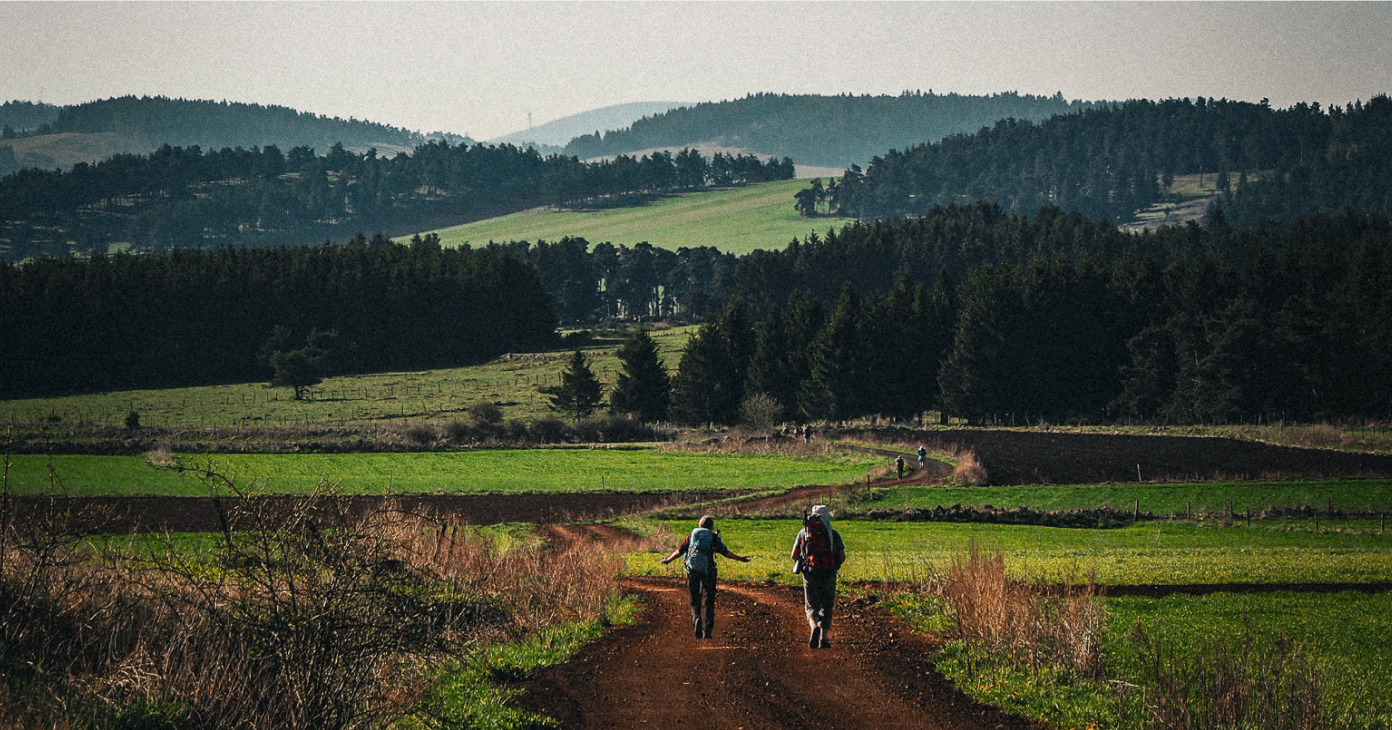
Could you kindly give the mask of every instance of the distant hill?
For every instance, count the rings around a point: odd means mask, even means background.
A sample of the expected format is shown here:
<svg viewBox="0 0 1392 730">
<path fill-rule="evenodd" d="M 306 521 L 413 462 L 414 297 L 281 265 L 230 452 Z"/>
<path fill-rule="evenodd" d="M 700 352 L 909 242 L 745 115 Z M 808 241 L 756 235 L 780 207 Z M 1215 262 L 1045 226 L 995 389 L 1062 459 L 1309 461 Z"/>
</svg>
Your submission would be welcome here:
<svg viewBox="0 0 1392 730">
<path fill-rule="evenodd" d="M 374 147 L 383 155 L 407 151 L 433 138 L 457 144 L 467 138 L 441 133 L 426 134 L 363 120 L 328 117 L 284 107 L 234 102 L 126 96 L 62 107 L 13 102 L 0 107 L 0 121 L 8 113 L 12 118 L 29 120 L 22 135 L 0 141 L 0 146 L 10 146 L 14 158 L 0 151 L 0 175 L 25 167 L 66 169 L 79 162 L 95 162 L 121 153 L 144 154 L 166 144 L 181 147 L 197 146 L 206 150 L 278 146 L 283 152 L 302 145 L 323 152 L 338 142 L 348 150 L 361 152 Z"/>
<path fill-rule="evenodd" d="M 898 96 L 841 96 L 758 94 L 732 101 L 710 102 L 670 110 L 638 119 L 627 128 L 599 134 L 591 130 L 567 143 L 564 153 L 586 159 L 647 149 L 689 146 L 722 146 L 779 157 L 789 157 L 799 164 L 844 168 L 854 164 L 863 166 L 885 150 L 936 141 L 951 134 L 970 133 L 1004 119 L 1039 120 L 1094 107 L 1096 102 L 1066 101 L 1060 93 L 1050 97 L 1004 93 L 985 96 L 941 95 L 930 92 L 907 92 Z"/>
<path fill-rule="evenodd" d="M 540 146 L 563 147 L 573 139 L 582 135 L 627 128 L 640 118 L 665 112 L 672 109 L 690 105 L 682 102 L 636 102 L 609 106 L 572 115 L 548 122 L 530 129 L 519 131 L 486 141 L 497 144 L 507 143 L 518 145 L 533 143 Z"/>
</svg>

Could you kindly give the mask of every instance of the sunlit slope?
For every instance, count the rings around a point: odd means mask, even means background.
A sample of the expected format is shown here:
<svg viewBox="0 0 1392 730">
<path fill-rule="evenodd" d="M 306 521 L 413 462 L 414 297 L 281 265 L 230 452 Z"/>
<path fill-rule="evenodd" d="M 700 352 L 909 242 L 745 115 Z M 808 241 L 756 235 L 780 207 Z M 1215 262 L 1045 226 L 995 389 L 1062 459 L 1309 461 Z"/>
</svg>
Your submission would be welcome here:
<svg viewBox="0 0 1392 730">
<path fill-rule="evenodd" d="M 538 209 L 436 231 L 445 245 L 455 246 L 465 243 L 484 246 L 489 242 L 557 240 L 567 236 L 583 237 L 592 244 L 606 242 L 631 246 L 644 241 L 661 248 L 675 250 L 684 247 L 712 246 L 738 255 L 757 249 L 782 249 L 794 238 L 804 238 L 814 230 L 823 237 L 828 230 L 840 227 L 850 219 L 834 218 L 801 218 L 793 207 L 793 194 L 809 185 L 807 180 L 787 180 L 673 197 L 640 207 L 580 212 L 556 212 L 551 209 Z"/>
</svg>

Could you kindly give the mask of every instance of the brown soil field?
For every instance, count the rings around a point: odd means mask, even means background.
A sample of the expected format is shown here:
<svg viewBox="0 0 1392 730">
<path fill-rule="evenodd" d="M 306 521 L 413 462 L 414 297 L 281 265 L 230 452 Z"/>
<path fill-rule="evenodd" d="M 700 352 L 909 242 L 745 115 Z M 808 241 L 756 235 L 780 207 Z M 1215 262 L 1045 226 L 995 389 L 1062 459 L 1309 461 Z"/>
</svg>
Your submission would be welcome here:
<svg viewBox="0 0 1392 730">
<path fill-rule="evenodd" d="M 428 516 L 449 524 L 487 525 L 512 522 L 561 523 L 602 519 L 658 508 L 728 498 L 738 493 L 726 492 L 712 493 L 679 492 L 669 493 L 589 493 L 567 494 L 363 496 L 342 497 L 353 510 L 363 513 L 389 503 L 403 511 Z M 217 506 L 211 497 L 133 497 L 47 498 L 11 497 L 20 520 L 41 511 L 71 514 L 91 531 L 113 533 L 156 532 L 204 532 L 221 530 Z M 272 496 L 247 498 L 221 498 L 221 503 L 229 515 L 260 508 L 279 510 L 305 497 Z"/>
<path fill-rule="evenodd" d="M 1272 480 L 1392 476 L 1392 456 L 1272 445 L 1229 438 L 1162 436 L 962 429 L 919 433 L 927 448 L 948 451 L 955 447 L 972 449 L 985 467 L 990 485 L 1071 484 L 1229 480 Z"/>
</svg>

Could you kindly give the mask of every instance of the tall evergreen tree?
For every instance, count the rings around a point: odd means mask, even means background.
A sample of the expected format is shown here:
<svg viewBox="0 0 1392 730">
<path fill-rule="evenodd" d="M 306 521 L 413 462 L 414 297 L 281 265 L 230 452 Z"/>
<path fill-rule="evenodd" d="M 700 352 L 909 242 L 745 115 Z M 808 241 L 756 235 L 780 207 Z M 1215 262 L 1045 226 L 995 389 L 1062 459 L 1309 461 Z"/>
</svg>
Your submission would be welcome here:
<svg viewBox="0 0 1392 730">
<path fill-rule="evenodd" d="M 633 413 L 646 423 L 667 419 L 671 396 L 671 382 L 665 366 L 659 357 L 657 346 L 652 337 L 644 330 L 637 330 L 628 337 L 617 353 L 621 368 L 610 396 L 610 411 L 614 413 Z"/>
<path fill-rule="evenodd" d="M 842 290 L 827 326 L 818 335 L 811 348 L 809 377 L 800 393 L 800 406 L 804 414 L 810 418 L 843 419 L 862 415 L 865 401 L 864 371 L 860 364 L 864 348 L 860 333 L 861 317 L 861 301 L 853 286 L 847 284 Z"/>
<path fill-rule="evenodd" d="M 703 324 L 688 343 L 672 385 L 672 413 L 674 420 L 693 425 L 707 423 L 732 424 L 738 421 L 749 365 L 755 349 L 755 339 L 747 308 L 742 299 L 735 297 L 717 319 Z"/>
<path fill-rule="evenodd" d="M 560 385 L 540 388 L 541 392 L 549 395 L 550 407 L 554 410 L 568 415 L 575 421 L 593 414 L 603 399 L 603 386 L 594 374 L 583 352 L 577 349 L 571 357 L 566 368 L 562 373 Z"/>
</svg>

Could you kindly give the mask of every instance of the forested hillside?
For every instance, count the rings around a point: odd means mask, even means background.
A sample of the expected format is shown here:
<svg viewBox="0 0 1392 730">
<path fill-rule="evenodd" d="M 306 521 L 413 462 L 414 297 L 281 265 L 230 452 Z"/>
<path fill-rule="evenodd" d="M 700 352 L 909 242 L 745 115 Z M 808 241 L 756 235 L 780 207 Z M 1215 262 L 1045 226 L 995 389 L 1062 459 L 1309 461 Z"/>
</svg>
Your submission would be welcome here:
<svg viewBox="0 0 1392 730">
<path fill-rule="evenodd" d="M 1392 416 L 1392 225 L 1386 217 L 1351 212 L 1234 228 L 1217 215 L 1207 226 L 1188 224 L 1137 235 L 1123 232 L 1107 222 L 1049 208 L 1032 218 L 983 203 L 937 208 L 915 219 L 849 225 L 835 234 L 737 258 L 708 247 L 671 252 L 644 245 L 625 247 L 569 239 L 553 244 L 498 244 L 483 250 L 442 250 L 430 236 L 405 246 L 359 238 L 343 247 L 238 249 L 0 264 L 0 326 L 11 348 L 0 362 L 0 382 L 8 395 L 267 378 L 267 351 L 332 350 L 345 370 L 409 369 L 461 364 L 551 340 L 558 318 L 592 321 L 603 317 L 706 319 L 673 381 L 672 418 L 690 423 L 735 423 L 746 398 L 763 393 L 791 420 L 910 414 L 941 408 L 954 415 L 1007 421 L 1155 419 L 1176 422 Z"/>
<path fill-rule="evenodd" d="M 837 184 L 816 192 L 834 212 L 866 220 L 921 215 L 938 205 L 988 199 L 1011 210 L 1029 212 L 1048 206 L 1121 222 L 1163 199 L 1176 174 L 1215 175 L 1222 195 L 1216 203 L 1234 223 L 1354 210 L 1392 214 L 1392 100 L 1380 94 L 1367 102 L 1322 110 L 1318 104 L 1298 104 L 1280 111 L 1263 104 L 1221 100 L 1127 101 L 1039 122 L 1004 120 L 987 129 L 880 154 L 864 170 L 852 166 Z"/>
<path fill-rule="evenodd" d="M 640 119 L 626 129 L 585 135 L 570 141 L 564 152 L 582 159 L 649 149 L 711 143 L 769 155 L 790 157 L 801 164 L 840 167 L 864 163 L 888 149 L 935 141 L 951 134 L 974 131 L 1006 118 L 1039 120 L 1092 107 L 1092 102 L 1066 101 L 1060 94 L 1050 97 L 1005 93 L 986 96 L 938 95 L 930 91 L 888 96 L 755 94 L 738 100 L 696 104 Z"/>
<path fill-rule="evenodd" d="M 786 419 L 841 419 L 875 414 L 907 416 L 938 408 L 955 415 L 1002 422 L 1156 420 L 1181 423 L 1269 419 L 1387 418 L 1392 412 L 1392 226 L 1386 218 L 1353 214 L 1234 229 L 1220 220 L 1205 229 L 1191 224 L 1135 237 L 1078 216 L 1045 215 L 1033 220 L 978 206 L 937 210 L 921 220 L 850 227 L 832 241 L 792 247 L 780 254 L 753 254 L 741 261 L 735 298 L 724 313 L 708 320 L 688 347 L 673 385 L 673 417 L 688 424 L 736 422 L 743 400 L 761 392 L 773 398 Z M 968 251 L 976 263 L 964 279 L 952 275 L 953 264 L 935 270 L 949 249 Z M 829 303 L 824 291 L 840 281 L 840 293 Z"/>
<path fill-rule="evenodd" d="M 11 139 L 18 135 L 36 132 L 40 128 L 53 122 L 59 114 L 60 107 L 49 104 L 18 100 L 12 100 L 0 104 L 0 139 Z"/>
<path fill-rule="evenodd" d="M 69 171 L 26 169 L 0 179 L 0 254 L 9 259 L 107 251 L 112 244 L 125 243 L 138 250 L 161 251 L 169 248 L 302 242 L 372 230 L 455 224 L 548 204 L 612 205 L 629 196 L 792 178 L 793 162 L 718 154 L 708 159 L 689 149 L 678 154 L 657 153 L 637 159 L 625 155 L 604 163 L 583 163 L 569 157 L 547 157 L 511 146 L 463 145 L 429 142 L 408 153 L 380 157 L 373 149 L 358 155 L 336 144 L 320 156 L 306 146 L 283 152 L 276 146 L 211 150 L 165 146 L 148 155 L 122 155 L 91 165 L 81 163 Z"/>
<path fill-rule="evenodd" d="M 488 251 L 442 249 L 425 242 L 410 246 L 359 237 L 345 245 L 291 248 L 180 250 L 165 255 L 43 259 L 18 266 L 0 263 L 0 331 L 5 332 L 6 354 L 0 361 L 0 397 L 24 395 L 267 380 L 276 368 L 272 357 L 278 350 L 284 367 L 300 357 L 301 375 L 422 369 L 482 362 L 505 352 L 545 347 L 555 340 L 556 321 L 536 269 L 512 255 Z"/>
<path fill-rule="evenodd" d="M 350 149 L 389 146 L 410 148 L 427 141 L 427 135 L 370 121 L 322 116 L 281 106 L 221 101 L 125 96 L 60 107 L 52 121 L 31 130 L 38 134 L 113 132 L 124 135 L 152 150 L 162 145 L 197 146 L 210 149 L 275 145 L 284 148 L 306 146 L 324 149 L 337 142 Z M 456 136 L 451 136 L 451 141 L 464 141 Z"/>
</svg>

